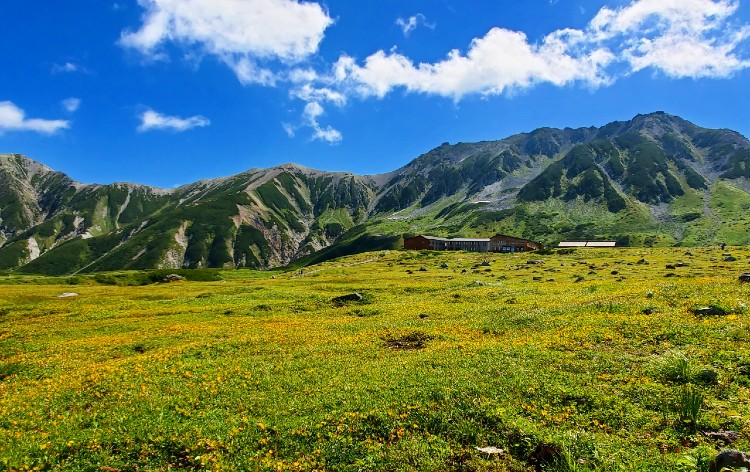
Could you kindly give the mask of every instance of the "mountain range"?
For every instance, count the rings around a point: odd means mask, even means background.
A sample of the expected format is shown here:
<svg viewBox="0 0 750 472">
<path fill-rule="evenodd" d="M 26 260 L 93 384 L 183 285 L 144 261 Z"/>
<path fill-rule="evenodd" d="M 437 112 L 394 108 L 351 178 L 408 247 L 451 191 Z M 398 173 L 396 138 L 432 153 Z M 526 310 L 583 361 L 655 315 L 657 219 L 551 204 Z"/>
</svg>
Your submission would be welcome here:
<svg viewBox="0 0 750 472">
<path fill-rule="evenodd" d="M 295 263 L 306 264 L 353 252 L 397 247 L 402 236 L 424 232 L 442 236 L 485 236 L 500 232 L 553 244 L 562 239 L 616 239 L 622 246 L 661 245 L 750 244 L 750 141 L 735 131 L 705 129 L 673 115 L 657 112 L 596 128 L 544 128 L 496 141 L 473 143 L 443 144 L 391 173 L 369 176 L 314 170 L 289 163 L 268 169 L 254 169 L 229 177 L 205 180 L 173 189 L 161 189 L 131 183 L 82 184 L 20 154 L 0 154 L 0 271 L 59 275 L 126 269 L 232 267 L 266 269 Z"/>
</svg>

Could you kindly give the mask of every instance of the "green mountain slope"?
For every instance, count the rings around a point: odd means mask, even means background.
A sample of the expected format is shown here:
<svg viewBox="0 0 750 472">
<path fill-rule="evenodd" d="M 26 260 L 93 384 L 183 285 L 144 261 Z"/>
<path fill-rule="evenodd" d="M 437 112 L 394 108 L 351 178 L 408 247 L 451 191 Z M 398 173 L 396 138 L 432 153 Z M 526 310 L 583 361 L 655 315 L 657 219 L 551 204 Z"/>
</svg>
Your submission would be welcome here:
<svg viewBox="0 0 750 472">
<path fill-rule="evenodd" d="M 58 274 L 127 269 L 223 267 L 271 268 L 296 262 L 303 264 L 362 250 L 397 246 L 403 235 L 427 232 L 447 236 L 474 236 L 502 232 L 551 243 L 564 239 L 613 238 L 626 245 L 697 245 L 714 243 L 749 244 L 750 236 L 750 141 L 732 130 L 707 130 L 680 118 L 659 112 L 597 128 L 561 129 L 545 128 L 496 141 L 441 145 L 392 173 L 374 176 L 324 172 L 289 164 L 269 169 L 254 169 L 234 176 L 202 181 L 168 191 L 135 184 L 84 185 L 16 153 L 0 155 L 0 270 Z"/>
</svg>

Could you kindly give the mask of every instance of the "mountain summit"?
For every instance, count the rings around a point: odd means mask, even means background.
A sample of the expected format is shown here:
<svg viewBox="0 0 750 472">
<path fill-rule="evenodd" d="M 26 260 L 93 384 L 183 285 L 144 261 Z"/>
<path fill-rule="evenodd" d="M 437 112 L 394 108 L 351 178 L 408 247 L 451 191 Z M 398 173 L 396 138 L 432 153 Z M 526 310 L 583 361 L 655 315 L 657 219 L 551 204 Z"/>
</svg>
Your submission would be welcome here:
<svg viewBox="0 0 750 472">
<path fill-rule="evenodd" d="M 169 190 L 133 184 L 85 185 L 19 154 L 0 154 L 0 270 L 58 274 L 124 269 L 220 267 L 270 268 L 301 260 L 310 262 L 358 250 L 392 247 L 400 235 L 428 231 L 445 236 L 465 236 L 504 232 L 550 243 L 565 238 L 616 238 L 621 244 L 640 245 L 667 244 L 750 243 L 750 141 L 735 131 L 704 129 L 676 116 L 658 112 L 597 128 L 561 129 L 544 128 L 497 141 L 441 145 L 394 172 L 373 177 L 320 171 L 292 164 L 252 170 L 226 178 L 206 180 Z"/>
</svg>

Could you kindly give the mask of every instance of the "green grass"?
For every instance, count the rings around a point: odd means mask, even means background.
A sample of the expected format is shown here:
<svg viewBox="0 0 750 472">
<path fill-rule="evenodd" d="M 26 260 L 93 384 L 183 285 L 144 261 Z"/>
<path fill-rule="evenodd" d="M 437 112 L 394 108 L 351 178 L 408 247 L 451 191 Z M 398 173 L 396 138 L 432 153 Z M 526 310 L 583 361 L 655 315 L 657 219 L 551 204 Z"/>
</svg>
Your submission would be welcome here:
<svg viewBox="0 0 750 472">
<path fill-rule="evenodd" d="M 723 262 L 718 248 L 600 250 L 528 255 L 383 251 L 345 257 L 287 272 L 213 271 L 214 280 L 124 286 L 151 273 L 125 272 L 64 278 L 10 276 L 0 291 L 0 470 L 299 470 L 530 471 L 543 462 L 552 471 L 647 471 L 706 470 L 707 459 L 723 447 L 701 431 L 734 430 L 741 435 L 734 448 L 750 450 L 750 349 L 748 285 L 736 279 L 750 264 L 750 249 L 731 247 L 737 262 Z M 720 305 L 727 316 L 695 317 L 694 307 Z M 335 304 L 331 299 L 354 291 L 364 295 L 364 301 Z M 700 372 L 708 368 L 719 374 L 716 382 L 700 382 Z M 500 447 L 505 453 L 489 456 L 476 447 Z M 543 260 L 543 264 L 526 265 L 528 258 Z M 56 297 L 72 290 L 78 297 Z M 667 270 L 680 260 L 687 265 Z"/>
</svg>

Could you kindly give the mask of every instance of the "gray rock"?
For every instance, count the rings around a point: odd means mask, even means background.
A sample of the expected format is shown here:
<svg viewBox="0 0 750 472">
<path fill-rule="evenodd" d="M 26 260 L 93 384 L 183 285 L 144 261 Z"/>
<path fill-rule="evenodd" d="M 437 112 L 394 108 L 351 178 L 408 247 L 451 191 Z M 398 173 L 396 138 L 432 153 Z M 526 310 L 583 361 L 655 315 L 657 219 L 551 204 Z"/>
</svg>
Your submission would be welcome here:
<svg viewBox="0 0 750 472">
<path fill-rule="evenodd" d="M 441 269 L 448 269 L 449 267 L 447 263 L 443 262 L 440 266 Z"/>
<path fill-rule="evenodd" d="M 711 369 L 703 369 L 696 374 L 696 380 L 705 384 L 715 384 L 718 380 L 719 374 L 715 371 Z"/>
<path fill-rule="evenodd" d="M 750 282 L 750 273 L 745 273 L 741 275 L 739 277 L 740 282 Z"/>
<path fill-rule="evenodd" d="M 736 442 L 739 437 L 739 433 L 735 431 L 718 431 L 714 432 L 704 432 L 703 434 L 708 438 L 715 441 L 721 441 L 726 444 L 730 444 Z"/>
<path fill-rule="evenodd" d="M 723 309 L 712 305 L 712 306 L 697 308 L 692 311 L 697 316 L 724 316 L 728 313 Z"/>
<path fill-rule="evenodd" d="M 709 466 L 709 472 L 721 472 L 724 468 L 732 470 L 744 468 L 750 468 L 750 454 L 736 450 L 728 449 L 720 452 L 711 462 Z"/>
<path fill-rule="evenodd" d="M 78 293 L 70 292 L 59 294 L 57 298 L 69 298 L 78 297 L 79 295 Z"/>
<path fill-rule="evenodd" d="M 170 283 L 172 282 L 183 281 L 185 280 L 185 278 L 177 274 L 168 274 L 163 278 L 163 282 Z"/>
<path fill-rule="evenodd" d="M 428 270 L 424 267 L 420 267 L 419 271 L 421 272 L 425 272 Z"/>
<path fill-rule="evenodd" d="M 540 265 L 545 263 L 541 260 L 528 260 L 526 264 L 533 265 Z"/>
<path fill-rule="evenodd" d="M 725 257 L 724 260 L 726 262 L 733 262 L 737 261 L 737 258 L 733 256 L 727 256 L 729 257 Z"/>
<path fill-rule="evenodd" d="M 352 294 L 343 295 L 332 299 L 332 302 L 337 303 L 356 302 L 360 302 L 363 300 L 363 296 L 358 293 L 350 293 Z"/>
</svg>

